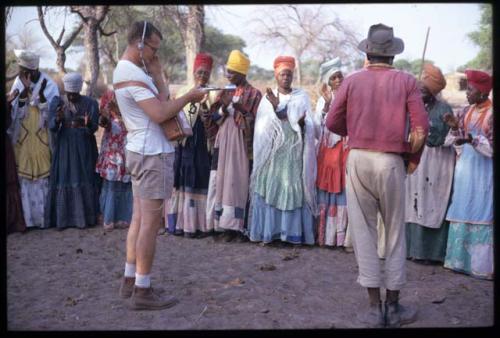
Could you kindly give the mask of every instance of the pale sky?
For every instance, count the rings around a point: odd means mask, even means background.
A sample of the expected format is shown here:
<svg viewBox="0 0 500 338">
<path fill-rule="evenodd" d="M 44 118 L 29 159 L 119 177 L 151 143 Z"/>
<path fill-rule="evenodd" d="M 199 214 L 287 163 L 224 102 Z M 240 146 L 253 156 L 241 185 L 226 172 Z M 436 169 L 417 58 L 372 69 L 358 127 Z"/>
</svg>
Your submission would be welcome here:
<svg viewBox="0 0 500 338">
<path fill-rule="evenodd" d="M 447 73 L 473 59 L 479 50 L 467 37 L 467 33 L 477 30 L 480 19 L 479 4 L 445 3 L 447 4 L 324 4 L 324 11 L 338 16 L 342 21 L 347 23 L 357 32 L 360 39 L 366 38 L 369 27 L 373 24 L 382 23 L 394 27 L 394 34 L 405 41 L 405 52 L 395 57 L 411 59 L 421 58 L 424 45 L 427 28 L 431 27 L 426 54 L 426 59 L 432 60 Z M 256 44 L 251 31 L 251 19 L 269 9 L 268 5 L 229 5 L 219 6 L 207 5 L 206 20 L 223 32 L 239 36 L 245 40 L 247 45 L 243 52 L 248 54 L 252 63 L 267 69 L 272 69 L 272 64 L 275 57 L 289 51 Z M 36 7 L 16 7 L 7 28 L 7 34 L 16 34 L 25 27 L 31 28 L 32 34 L 36 35 L 44 48 L 45 54 L 41 59 L 40 66 L 44 68 L 55 68 L 56 55 L 40 28 L 37 20 Z M 83 54 L 77 53 L 68 58 L 67 65 L 72 68 L 76 68 Z"/>
</svg>

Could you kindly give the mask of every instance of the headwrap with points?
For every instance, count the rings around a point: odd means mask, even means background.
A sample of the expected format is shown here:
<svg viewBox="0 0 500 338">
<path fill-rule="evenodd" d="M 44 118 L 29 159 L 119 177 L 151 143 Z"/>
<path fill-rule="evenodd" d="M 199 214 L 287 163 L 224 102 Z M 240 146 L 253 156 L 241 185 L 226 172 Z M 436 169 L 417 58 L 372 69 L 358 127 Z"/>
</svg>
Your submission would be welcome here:
<svg viewBox="0 0 500 338">
<path fill-rule="evenodd" d="M 74 72 L 70 73 L 67 73 L 62 79 L 64 87 L 65 92 L 75 93 L 79 93 L 81 91 L 83 84 L 83 80 L 82 76 L 78 73 Z"/>
<path fill-rule="evenodd" d="M 487 73 L 482 71 L 476 70 L 466 70 L 465 73 L 469 84 L 484 94 L 489 94 L 492 88 L 492 77 Z"/>
<path fill-rule="evenodd" d="M 421 80 L 424 85 L 435 97 L 440 91 L 446 87 L 446 81 L 439 67 L 437 67 L 429 63 L 423 65 L 423 70 Z"/>
<path fill-rule="evenodd" d="M 27 50 L 14 50 L 14 53 L 17 59 L 17 61 L 18 65 L 26 68 L 32 70 L 37 70 L 39 67 L 39 62 L 40 58 L 39 55 Z"/>
<path fill-rule="evenodd" d="M 209 54 L 203 53 L 198 53 L 195 58 L 194 63 L 194 70 L 198 69 L 201 65 L 209 69 L 207 70 L 211 70 L 212 68 L 213 63 L 213 59 Z"/>
<path fill-rule="evenodd" d="M 248 57 L 244 55 L 241 51 L 237 50 L 233 50 L 230 54 L 227 61 L 226 68 L 229 70 L 231 70 L 239 73 L 245 75 L 247 74 L 250 66 L 250 61 Z"/>
<path fill-rule="evenodd" d="M 341 61 L 339 57 L 337 57 L 324 63 L 320 65 L 320 68 L 319 73 L 321 82 L 328 84 L 329 79 L 334 73 L 338 71 L 342 71 L 342 65 Z"/>
<path fill-rule="evenodd" d="M 274 60 L 274 64 L 273 64 L 275 76 L 277 76 L 282 70 L 287 69 L 291 70 L 293 72 L 295 68 L 295 61 L 294 57 L 290 56 L 279 56 Z"/>
</svg>

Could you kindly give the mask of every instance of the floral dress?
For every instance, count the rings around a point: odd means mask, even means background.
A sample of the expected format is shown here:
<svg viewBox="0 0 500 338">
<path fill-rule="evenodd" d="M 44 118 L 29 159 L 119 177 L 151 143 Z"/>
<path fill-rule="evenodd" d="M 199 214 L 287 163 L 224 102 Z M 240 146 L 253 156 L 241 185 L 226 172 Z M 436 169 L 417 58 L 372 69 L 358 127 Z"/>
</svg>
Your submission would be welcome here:
<svg viewBox="0 0 500 338">
<path fill-rule="evenodd" d="M 125 150 L 127 131 L 116 104 L 114 100 L 114 95 L 112 91 L 107 91 L 101 99 L 100 109 L 101 115 L 100 124 L 104 129 L 100 151 L 96 166 L 96 172 L 104 179 L 100 196 L 100 209 L 104 219 L 104 226 L 107 230 L 117 226 L 128 226 L 131 220 L 132 212 L 133 200 L 130 174 L 126 171 Z"/>
</svg>

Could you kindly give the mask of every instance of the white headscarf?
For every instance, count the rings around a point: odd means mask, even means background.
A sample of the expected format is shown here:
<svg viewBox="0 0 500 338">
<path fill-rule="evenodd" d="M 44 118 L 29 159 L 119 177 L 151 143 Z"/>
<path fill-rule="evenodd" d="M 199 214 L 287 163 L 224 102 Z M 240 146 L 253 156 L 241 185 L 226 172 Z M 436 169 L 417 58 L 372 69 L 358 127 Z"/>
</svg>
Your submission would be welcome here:
<svg viewBox="0 0 500 338">
<path fill-rule="evenodd" d="M 320 81 L 326 84 L 328 84 L 329 79 L 334 73 L 338 71 L 342 71 L 342 65 L 341 61 L 339 57 L 337 57 L 324 63 L 320 65 L 319 76 L 320 74 Z"/>
<path fill-rule="evenodd" d="M 14 50 L 14 53 L 17 59 L 17 63 L 21 66 L 31 70 L 37 70 L 39 67 L 39 62 L 40 58 L 39 55 L 27 50 Z"/>
<path fill-rule="evenodd" d="M 79 73 L 73 72 L 74 73 L 69 73 L 64 76 L 62 80 L 64 85 L 64 90 L 67 92 L 76 93 L 80 93 L 81 90 L 83 85 L 83 79 L 81 75 Z"/>
</svg>

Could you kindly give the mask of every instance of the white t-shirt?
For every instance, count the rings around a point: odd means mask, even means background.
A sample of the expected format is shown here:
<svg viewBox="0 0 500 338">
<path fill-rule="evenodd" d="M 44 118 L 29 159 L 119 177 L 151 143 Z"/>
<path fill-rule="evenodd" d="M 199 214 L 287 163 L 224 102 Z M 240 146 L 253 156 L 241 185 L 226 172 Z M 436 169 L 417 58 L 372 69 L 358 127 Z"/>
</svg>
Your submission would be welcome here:
<svg viewBox="0 0 500 338">
<path fill-rule="evenodd" d="M 155 97 L 151 90 L 137 86 L 131 86 L 115 90 L 115 94 L 117 103 L 123 118 L 124 123 L 128 131 L 126 149 L 140 154 L 151 155 L 162 153 L 170 153 L 175 151 L 174 147 L 166 138 L 160 126 L 152 120 L 149 117 L 140 107 L 137 103 Z M 120 60 L 115 69 L 113 75 L 113 84 L 125 81 L 140 81 L 146 83 L 157 95 L 158 91 L 151 78 L 139 67 L 127 60 Z"/>
</svg>

